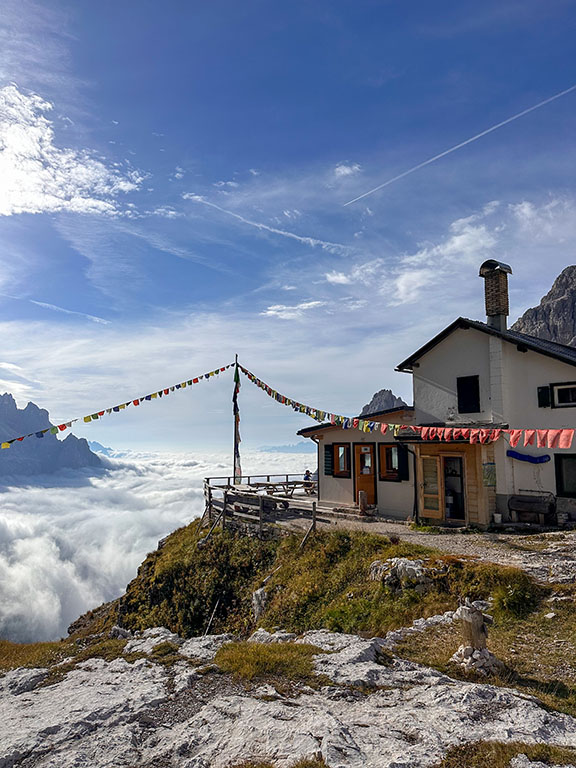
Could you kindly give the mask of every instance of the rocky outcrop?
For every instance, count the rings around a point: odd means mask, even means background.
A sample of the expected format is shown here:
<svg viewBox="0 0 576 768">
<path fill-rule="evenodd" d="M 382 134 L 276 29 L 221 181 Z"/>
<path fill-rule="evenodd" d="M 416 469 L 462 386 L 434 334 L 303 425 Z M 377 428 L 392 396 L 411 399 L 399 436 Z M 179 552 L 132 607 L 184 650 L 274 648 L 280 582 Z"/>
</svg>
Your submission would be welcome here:
<svg viewBox="0 0 576 768">
<path fill-rule="evenodd" d="M 396 594 L 408 589 L 413 589 L 420 594 L 424 594 L 432 588 L 434 580 L 447 572 L 447 566 L 435 567 L 425 566 L 424 561 L 420 559 L 410 559 L 398 557 L 383 561 L 377 560 L 370 565 L 369 574 L 369 579 L 373 581 L 380 581 L 384 587 Z"/>
<path fill-rule="evenodd" d="M 63 440 L 59 440 L 56 435 L 46 433 L 40 439 L 34 436 L 12 443 L 9 449 L 0 451 L 0 479 L 16 475 L 30 476 L 44 474 L 51 474 L 62 469 L 75 469 L 87 467 L 100 467 L 102 463 L 99 457 L 91 451 L 86 440 L 70 434 Z M 48 412 L 29 402 L 24 409 L 19 409 L 12 395 L 7 393 L 0 395 L 0 441 L 5 441 L 25 435 L 32 434 L 53 426 L 50 421 Z"/>
<path fill-rule="evenodd" d="M 538 306 L 527 310 L 514 324 L 510 329 L 544 339 L 576 347 L 576 265 L 572 265 L 565 268 L 556 279 L 551 289 L 542 299 Z"/>
<path fill-rule="evenodd" d="M 370 402 L 364 406 L 359 416 L 365 416 L 382 411 L 407 405 L 401 398 L 396 396 L 390 389 L 382 389 L 374 394 Z"/>
<path fill-rule="evenodd" d="M 333 681 L 317 689 L 297 683 L 287 692 L 279 692 L 269 685 L 243 687 L 213 665 L 206 666 L 222 643 L 222 636 L 195 638 L 203 645 L 193 650 L 198 667 L 184 659 L 170 668 L 144 658 L 130 664 L 123 657 L 110 662 L 100 659 L 85 660 L 58 683 L 42 686 L 43 670 L 15 670 L 0 678 L 0 767 L 75 768 L 79 766 L 127 768 L 222 768 L 248 760 L 269 760 L 280 768 L 288 768 L 295 760 L 321 755 L 330 768 L 378 768 L 382 766 L 424 768 L 439 763 L 450 746 L 485 740 L 529 743 L 544 742 L 561 746 L 576 746 L 576 718 L 546 710 L 537 700 L 509 689 L 453 679 L 439 672 L 385 653 L 383 640 L 323 631 L 308 632 L 295 641 L 315 645 L 324 651 L 315 656 L 316 670 Z M 166 636 L 164 629 L 146 637 Z M 182 654 L 191 640 L 179 645 Z M 276 641 L 295 642 L 285 637 Z"/>
</svg>

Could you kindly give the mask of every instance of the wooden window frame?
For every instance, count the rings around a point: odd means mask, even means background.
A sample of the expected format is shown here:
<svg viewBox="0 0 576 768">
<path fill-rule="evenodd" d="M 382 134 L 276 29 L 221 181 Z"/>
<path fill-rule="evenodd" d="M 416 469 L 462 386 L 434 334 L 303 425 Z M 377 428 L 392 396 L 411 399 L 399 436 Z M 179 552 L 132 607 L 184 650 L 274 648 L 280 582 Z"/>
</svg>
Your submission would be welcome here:
<svg viewBox="0 0 576 768">
<path fill-rule="evenodd" d="M 350 443 L 333 443 L 333 476 L 341 478 L 351 478 L 351 450 Z M 344 448 L 345 450 L 344 454 L 346 459 L 346 469 L 341 471 L 339 468 L 339 448 Z"/>
<path fill-rule="evenodd" d="M 572 459 L 576 461 L 576 454 L 555 454 L 555 464 L 556 486 L 556 496 L 563 498 L 576 498 L 576 491 L 572 492 L 565 492 L 563 484 L 563 478 L 562 465 L 565 459 Z"/>
<path fill-rule="evenodd" d="M 378 443 L 378 479 L 383 482 L 401 482 L 410 480 L 410 475 L 408 450 L 406 446 L 401 443 Z M 391 472 L 386 469 L 386 453 L 388 449 L 396 449 L 398 469 Z"/>
<path fill-rule="evenodd" d="M 379 443 L 378 457 L 379 459 L 379 471 L 378 476 L 380 481 L 395 482 L 401 482 L 400 473 L 400 467 L 399 446 L 395 444 Z M 388 471 L 387 466 L 387 454 L 389 450 L 395 450 L 396 454 L 397 470 Z"/>
<path fill-rule="evenodd" d="M 558 388 L 563 387 L 576 388 L 576 382 L 572 381 L 573 382 L 559 382 L 550 384 L 551 398 L 551 407 L 557 409 L 572 408 L 576 407 L 576 403 L 561 404 L 557 404 L 557 398 L 556 396 Z"/>
</svg>

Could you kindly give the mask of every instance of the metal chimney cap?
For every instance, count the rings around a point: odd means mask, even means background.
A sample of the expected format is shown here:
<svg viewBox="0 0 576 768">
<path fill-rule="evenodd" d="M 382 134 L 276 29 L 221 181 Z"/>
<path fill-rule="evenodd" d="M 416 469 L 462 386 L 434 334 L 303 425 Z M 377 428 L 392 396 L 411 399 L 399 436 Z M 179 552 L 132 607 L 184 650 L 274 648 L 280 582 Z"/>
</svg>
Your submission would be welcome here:
<svg viewBox="0 0 576 768">
<path fill-rule="evenodd" d="M 479 276 L 485 277 L 490 273 L 496 271 L 501 271 L 512 275 L 512 268 L 508 265 L 504 263 L 491 259 L 484 262 L 481 266 L 479 272 Z"/>
</svg>

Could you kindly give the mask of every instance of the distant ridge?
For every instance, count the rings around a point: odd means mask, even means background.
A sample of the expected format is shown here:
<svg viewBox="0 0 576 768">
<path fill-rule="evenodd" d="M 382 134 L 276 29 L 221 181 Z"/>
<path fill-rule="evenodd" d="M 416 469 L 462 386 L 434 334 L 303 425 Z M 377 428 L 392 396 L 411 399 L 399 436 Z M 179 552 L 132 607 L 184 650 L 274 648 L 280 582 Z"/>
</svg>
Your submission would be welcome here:
<svg viewBox="0 0 576 768">
<path fill-rule="evenodd" d="M 274 446 L 268 446 L 260 448 L 261 452 L 274 453 L 316 453 L 316 444 L 311 441 L 300 441 L 299 443 L 293 444 Z"/>
<path fill-rule="evenodd" d="M 10 448 L 0 451 L 0 478 L 13 475 L 24 475 L 29 476 L 53 473 L 61 469 L 74 469 L 86 467 L 98 467 L 102 465 L 100 458 L 91 451 L 86 440 L 70 434 L 63 440 L 59 440 L 56 435 L 48 433 L 41 438 L 32 437 L 12 444 Z M 19 409 L 12 395 L 4 392 L 0 397 L 0 441 L 6 440 L 54 426 L 50 422 L 48 412 L 31 402 L 23 409 Z"/>
</svg>

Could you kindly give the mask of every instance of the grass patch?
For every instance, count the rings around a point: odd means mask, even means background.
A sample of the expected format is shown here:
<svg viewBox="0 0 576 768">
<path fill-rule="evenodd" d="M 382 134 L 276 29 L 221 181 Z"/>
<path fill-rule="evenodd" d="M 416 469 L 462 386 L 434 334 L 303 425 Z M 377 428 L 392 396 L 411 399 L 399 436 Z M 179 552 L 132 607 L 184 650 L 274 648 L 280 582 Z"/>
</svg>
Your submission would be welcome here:
<svg viewBox="0 0 576 768">
<path fill-rule="evenodd" d="M 148 555 L 139 569 L 137 577 L 128 585 L 126 595 L 121 599 L 118 616 L 122 625 L 134 631 L 157 626 L 166 626 L 184 638 L 202 634 L 218 601 L 218 608 L 211 631 L 215 633 L 226 631 L 243 632 L 249 629 L 251 622 L 251 598 L 254 582 L 268 574 L 276 554 L 277 542 L 263 542 L 249 537 L 236 537 L 230 532 L 215 532 L 202 547 L 198 547 L 199 525 L 197 521 L 188 526 L 180 529 L 169 536 L 162 548 Z"/>
<path fill-rule="evenodd" d="M 430 534 L 435 535 L 443 533 L 446 533 L 446 531 L 437 526 L 418 523 L 414 522 L 409 525 L 410 529 L 418 532 Z"/>
<path fill-rule="evenodd" d="M 164 642 L 155 646 L 152 650 L 149 656 L 150 660 L 164 666 L 172 666 L 176 663 L 185 660 L 185 657 L 180 654 L 176 644 L 169 642 Z"/>
<path fill-rule="evenodd" d="M 542 603 L 535 612 L 521 619 L 497 616 L 489 634 L 488 646 L 493 653 L 506 664 L 507 671 L 499 676 L 490 677 L 489 682 L 496 685 L 514 688 L 526 694 L 536 696 L 549 708 L 576 716 L 576 612 L 572 604 L 554 604 L 555 618 L 546 620 L 545 616 L 550 610 L 550 604 Z M 455 626 L 433 627 L 422 634 L 414 634 L 404 639 L 397 648 L 398 655 L 425 665 L 433 667 L 453 677 L 468 679 L 458 668 L 448 663 L 450 658 L 461 642 L 460 630 Z"/>
<path fill-rule="evenodd" d="M 524 754 L 532 761 L 539 761 L 546 764 L 571 765 L 576 761 L 576 750 L 570 748 L 558 747 L 545 744 L 532 745 L 518 742 L 476 742 L 451 748 L 441 762 L 433 768 L 509 768 L 510 760 L 519 754 Z"/>
<path fill-rule="evenodd" d="M 315 646 L 307 644 L 277 643 L 258 643 L 236 642 L 223 645 L 218 651 L 215 658 L 215 663 L 224 671 L 232 674 L 235 678 L 247 681 L 266 680 L 277 678 L 283 678 L 292 682 L 303 682 L 307 684 L 317 684 L 319 679 L 314 670 L 313 657 L 323 651 Z"/>
<path fill-rule="evenodd" d="M 0 671 L 6 671 L 20 667 L 33 668 L 45 668 L 59 662 L 74 653 L 76 648 L 73 643 L 66 641 L 27 643 L 20 644 L 0 639 Z"/>
<path fill-rule="evenodd" d="M 298 633 L 323 627 L 333 631 L 380 635 L 392 629 L 408 625 L 415 619 L 454 609 L 459 598 L 483 599 L 494 595 L 498 614 L 517 616 L 532 609 L 540 598 L 540 591 L 527 576 L 518 570 L 445 554 L 424 546 L 362 531 L 319 531 L 310 536 L 305 547 L 300 549 L 301 535 L 290 535 L 268 543 L 246 537 L 236 537 L 230 532 L 215 531 L 204 546 L 198 547 L 199 528 L 196 522 L 169 535 L 163 547 L 147 557 L 119 603 L 110 604 L 108 618 L 105 611 L 96 611 L 75 623 L 78 630 L 89 634 L 92 619 L 100 626 L 112 620 L 132 630 L 142 630 L 155 626 L 164 626 L 184 637 L 198 636 L 205 630 L 214 607 L 218 604 L 211 632 L 250 633 L 254 628 L 251 607 L 252 592 L 261 586 L 264 578 L 275 572 L 266 585 L 267 607 L 259 623 L 266 629 L 278 627 Z M 408 588 L 401 594 L 392 594 L 380 583 L 369 579 L 370 564 L 375 560 L 385 560 L 393 557 L 419 558 L 434 566 L 448 566 L 448 572 L 435 577 L 432 588 L 423 596 Z"/>
<path fill-rule="evenodd" d="M 130 654 L 123 656 L 123 650 L 127 641 L 124 639 L 103 639 L 84 647 L 72 646 L 71 652 L 67 655 L 73 657 L 67 662 L 56 666 L 52 666 L 48 675 L 42 683 L 43 686 L 51 685 L 60 681 L 81 662 L 94 658 L 101 658 L 109 662 L 122 656 L 128 661 L 132 662 L 140 658 L 145 657 L 145 654 L 138 653 Z"/>
</svg>

